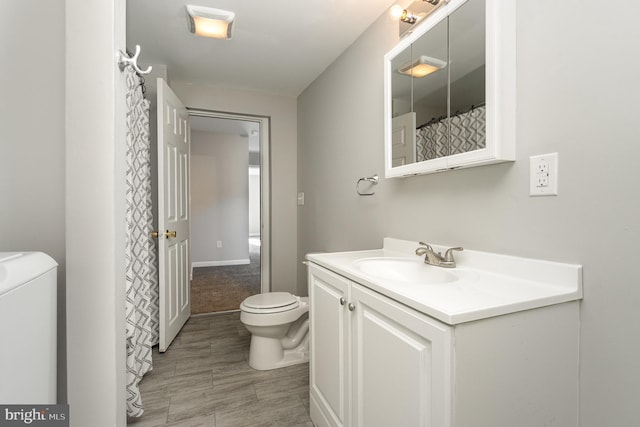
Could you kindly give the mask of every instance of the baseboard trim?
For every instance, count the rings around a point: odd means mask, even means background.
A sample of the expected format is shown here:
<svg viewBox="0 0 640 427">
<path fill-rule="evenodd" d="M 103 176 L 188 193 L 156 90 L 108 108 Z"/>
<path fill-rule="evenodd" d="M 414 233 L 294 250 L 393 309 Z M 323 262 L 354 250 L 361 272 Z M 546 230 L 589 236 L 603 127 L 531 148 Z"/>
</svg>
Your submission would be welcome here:
<svg viewBox="0 0 640 427">
<path fill-rule="evenodd" d="M 211 261 L 192 262 L 192 268 L 203 267 L 223 266 L 240 265 L 245 265 L 250 264 L 250 259 L 239 259 L 235 260 Z"/>
</svg>

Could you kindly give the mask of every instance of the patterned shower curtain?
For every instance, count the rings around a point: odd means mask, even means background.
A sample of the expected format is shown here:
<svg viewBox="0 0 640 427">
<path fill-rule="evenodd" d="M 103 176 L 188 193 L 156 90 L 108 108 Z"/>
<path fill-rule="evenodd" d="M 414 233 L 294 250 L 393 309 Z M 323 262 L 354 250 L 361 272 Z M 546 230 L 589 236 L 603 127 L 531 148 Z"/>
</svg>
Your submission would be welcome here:
<svg viewBox="0 0 640 427">
<path fill-rule="evenodd" d="M 127 415 L 133 417 L 140 417 L 143 413 L 142 401 L 138 385 L 144 374 L 152 369 L 152 346 L 158 342 L 159 306 L 159 297 L 156 247 L 151 235 L 153 225 L 152 220 L 151 177 L 149 126 L 149 101 L 144 99 L 140 78 L 129 64 L 125 69 L 127 89 L 126 99 L 127 109 L 127 120 L 126 221 L 127 232 L 125 253 L 126 271 L 126 350 L 127 384 Z"/>
<path fill-rule="evenodd" d="M 470 111 L 447 118 L 436 120 L 418 128 L 416 132 L 416 141 L 417 161 L 429 160 L 454 154 L 458 154 L 483 148 L 486 146 L 486 106 L 472 108 Z"/>
</svg>

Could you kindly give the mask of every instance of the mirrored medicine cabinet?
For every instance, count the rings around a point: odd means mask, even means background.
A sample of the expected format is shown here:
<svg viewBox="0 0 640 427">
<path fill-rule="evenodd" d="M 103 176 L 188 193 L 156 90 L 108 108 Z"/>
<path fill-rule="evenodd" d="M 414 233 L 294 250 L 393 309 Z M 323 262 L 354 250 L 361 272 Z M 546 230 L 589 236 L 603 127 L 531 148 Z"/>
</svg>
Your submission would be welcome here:
<svg viewBox="0 0 640 427">
<path fill-rule="evenodd" d="M 450 0 L 415 26 L 384 58 L 385 174 L 387 178 L 409 176 L 515 160 L 515 2 L 500 0 Z"/>
</svg>

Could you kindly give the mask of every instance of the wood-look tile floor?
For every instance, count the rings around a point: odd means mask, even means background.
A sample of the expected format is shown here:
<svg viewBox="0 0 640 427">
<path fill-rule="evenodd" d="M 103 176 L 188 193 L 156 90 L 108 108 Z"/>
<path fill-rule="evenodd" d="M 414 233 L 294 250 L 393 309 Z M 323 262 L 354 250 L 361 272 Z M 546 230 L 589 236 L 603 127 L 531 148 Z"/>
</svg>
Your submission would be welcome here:
<svg viewBox="0 0 640 427">
<path fill-rule="evenodd" d="M 166 353 L 159 353 L 154 349 L 153 359 L 154 369 L 143 378 L 140 384 L 145 415 L 137 419 L 129 419 L 129 425 L 140 427 L 163 426 L 210 427 L 275 426 L 281 427 L 298 426 L 313 427 L 309 414 L 309 372 L 307 363 L 269 371 L 256 371 L 248 365 L 250 335 L 240 321 L 239 312 L 194 316 L 188 321 Z"/>
</svg>

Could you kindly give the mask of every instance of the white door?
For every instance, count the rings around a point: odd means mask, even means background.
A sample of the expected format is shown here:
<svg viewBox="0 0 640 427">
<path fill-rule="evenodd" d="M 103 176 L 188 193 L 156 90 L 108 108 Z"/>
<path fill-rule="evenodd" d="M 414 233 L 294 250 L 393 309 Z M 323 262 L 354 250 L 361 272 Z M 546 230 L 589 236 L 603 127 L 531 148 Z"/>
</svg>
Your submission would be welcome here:
<svg viewBox="0 0 640 427">
<path fill-rule="evenodd" d="M 160 299 L 159 352 L 165 352 L 190 315 L 190 247 L 189 176 L 190 136 L 188 112 L 185 106 L 162 79 L 158 77 L 158 199 L 159 277 Z"/>
<path fill-rule="evenodd" d="M 392 167 L 400 166 L 416 162 L 416 116 L 415 112 L 410 112 L 396 117 L 392 118 Z"/>
</svg>

